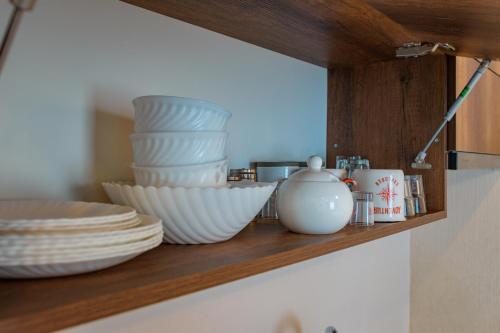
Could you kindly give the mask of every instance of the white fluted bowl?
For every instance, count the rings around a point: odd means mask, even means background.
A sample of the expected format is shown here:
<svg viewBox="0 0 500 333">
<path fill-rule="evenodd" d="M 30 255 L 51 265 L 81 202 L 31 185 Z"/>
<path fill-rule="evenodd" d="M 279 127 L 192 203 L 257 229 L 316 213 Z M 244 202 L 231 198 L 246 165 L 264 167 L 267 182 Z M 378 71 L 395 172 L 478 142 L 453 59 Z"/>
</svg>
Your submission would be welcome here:
<svg viewBox="0 0 500 333">
<path fill-rule="evenodd" d="M 135 109 L 135 132 L 187 131 L 224 131 L 228 120 L 232 114 L 216 104 L 206 101 L 191 98 L 168 96 L 142 96 L 133 100 L 133 104 Z"/>
<path fill-rule="evenodd" d="M 118 183 L 103 183 L 103 187 L 113 203 L 131 206 L 139 212 L 155 216 L 163 220 L 164 238 L 167 242 L 175 244 L 200 244 L 220 242 L 231 238 L 239 232 L 257 215 L 276 187 L 276 183 L 257 183 L 237 185 L 221 188 L 192 188 L 150 187 L 134 186 Z"/>
<path fill-rule="evenodd" d="M 220 187 L 226 185 L 227 175 L 227 159 L 211 163 L 168 167 L 142 167 L 134 165 L 132 167 L 136 184 L 143 186 L 154 186 L 158 187 L 162 186 L 181 187 Z"/>
<path fill-rule="evenodd" d="M 165 132 L 163 133 L 134 133 L 129 136 L 133 149 L 134 161 L 136 165 L 143 166 L 175 166 L 214 162 L 223 159 L 225 155 L 225 151 L 227 132 Z"/>
</svg>

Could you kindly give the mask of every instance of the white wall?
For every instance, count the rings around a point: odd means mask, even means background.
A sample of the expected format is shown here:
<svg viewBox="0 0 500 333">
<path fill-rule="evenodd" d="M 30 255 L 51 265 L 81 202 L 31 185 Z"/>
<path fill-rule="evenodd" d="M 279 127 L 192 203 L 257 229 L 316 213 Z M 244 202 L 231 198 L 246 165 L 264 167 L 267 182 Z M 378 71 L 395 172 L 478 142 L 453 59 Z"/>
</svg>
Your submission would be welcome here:
<svg viewBox="0 0 500 333">
<path fill-rule="evenodd" d="M 483 170 L 481 171 L 448 171 L 448 218 L 442 222 L 428 225 L 411 232 L 411 332 L 456 333 L 478 332 L 483 333 L 500 333 L 500 170 Z"/>
<path fill-rule="evenodd" d="M 326 129 L 326 70 L 273 52 L 114 0 L 38 0 L 34 11 L 26 14 L 3 72 L 0 77 L 0 149 L 2 156 L 0 167 L 0 199 L 45 197 L 56 198 L 105 199 L 98 182 L 105 180 L 117 180 L 132 177 L 129 167 L 132 157 L 127 135 L 132 131 L 133 109 L 130 102 L 134 97 L 147 94 L 162 94 L 195 97 L 214 101 L 234 113 L 229 125 L 230 137 L 228 147 L 231 167 L 246 167 L 251 160 L 304 160 L 311 154 L 325 155 Z M 5 25 L 10 8 L 7 0 L 0 0 L 0 28 Z"/>
<path fill-rule="evenodd" d="M 223 333 L 323 333 L 328 326 L 334 326 L 339 333 L 408 333 L 409 323 L 409 233 L 407 232 L 269 272 L 175 299 L 68 329 L 64 333 L 87 333 L 110 332 L 133 333 L 144 332 L 153 333 L 157 332 L 196 333 L 200 332 Z"/>
</svg>

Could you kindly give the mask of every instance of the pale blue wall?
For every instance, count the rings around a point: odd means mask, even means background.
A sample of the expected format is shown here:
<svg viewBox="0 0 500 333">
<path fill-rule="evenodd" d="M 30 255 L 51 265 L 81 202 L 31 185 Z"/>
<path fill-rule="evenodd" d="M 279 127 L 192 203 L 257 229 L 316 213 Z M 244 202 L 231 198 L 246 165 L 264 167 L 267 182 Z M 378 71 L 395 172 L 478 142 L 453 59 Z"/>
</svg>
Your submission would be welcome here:
<svg viewBox="0 0 500 333">
<path fill-rule="evenodd" d="M 131 149 L 127 137 L 132 130 L 133 109 L 130 102 L 133 97 L 146 94 L 164 94 L 195 97 L 215 101 L 234 113 L 229 126 L 230 137 L 228 151 L 231 167 L 246 167 L 250 160 L 303 160 L 311 154 L 325 154 L 326 130 L 326 70 L 261 48 L 114 0 L 39 0 L 34 11 L 25 15 L 11 53 L 0 79 L 0 151 L 2 155 L 0 166 L 0 198 L 29 197 L 66 197 L 90 199 L 102 198 L 96 183 L 104 180 L 130 178 Z M 0 0 L 0 27 L 5 24 L 9 7 L 7 0 Z"/>
</svg>

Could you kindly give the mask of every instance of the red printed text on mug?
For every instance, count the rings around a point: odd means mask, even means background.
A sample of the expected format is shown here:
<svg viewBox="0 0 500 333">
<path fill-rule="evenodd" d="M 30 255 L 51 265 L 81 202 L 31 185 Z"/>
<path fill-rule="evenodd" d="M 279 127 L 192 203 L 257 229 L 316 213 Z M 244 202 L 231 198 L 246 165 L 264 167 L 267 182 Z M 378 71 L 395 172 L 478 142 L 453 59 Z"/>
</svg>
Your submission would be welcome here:
<svg viewBox="0 0 500 333">
<path fill-rule="evenodd" d="M 399 186 L 399 181 L 394 177 L 393 176 L 391 180 L 391 177 L 385 176 L 380 178 L 375 181 L 375 185 L 379 186 L 380 185 L 387 182 L 391 181 L 395 186 Z"/>
<path fill-rule="evenodd" d="M 394 215 L 402 213 L 402 207 L 398 206 L 394 207 L 395 200 L 397 196 L 397 192 L 395 191 L 395 187 L 398 187 L 400 184 L 396 178 L 392 177 L 385 176 L 380 178 L 375 181 L 375 185 L 381 187 L 380 191 L 375 194 L 388 206 L 384 207 L 374 207 L 374 213 L 378 215 Z"/>
<path fill-rule="evenodd" d="M 374 207 L 374 213 L 380 215 L 390 215 L 401 214 L 401 207 L 399 206 L 397 207 L 391 207 L 393 208 L 385 207 Z"/>
</svg>

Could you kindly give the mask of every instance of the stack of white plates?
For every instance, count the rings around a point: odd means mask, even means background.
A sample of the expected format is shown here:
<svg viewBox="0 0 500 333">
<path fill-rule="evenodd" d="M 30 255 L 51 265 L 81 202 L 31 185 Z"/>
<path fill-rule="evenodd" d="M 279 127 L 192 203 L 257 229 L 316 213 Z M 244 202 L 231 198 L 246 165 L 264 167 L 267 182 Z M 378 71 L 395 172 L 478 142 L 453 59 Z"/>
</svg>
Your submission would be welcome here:
<svg viewBox="0 0 500 333">
<path fill-rule="evenodd" d="M 32 278 L 62 276 L 98 270 L 119 264 L 159 245 L 162 240 L 162 226 L 160 220 L 152 216 L 138 215 L 133 208 L 108 204 L 77 202 L 39 201 L 0 201 L 0 278 Z"/>
<path fill-rule="evenodd" d="M 227 137 L 226 126 L 231 114 L 216 104 L 196 99 L 170 96 L 143 96 L 133 100 L 135 111 L 135 132 L 130 137 L 134 155 L 134 162 L 133 169 L 136 183 L 142 186 L 203 187 L 219 187 L 226 185 L 227 173 L 227 160 L 225 156 L 226 141 Z"/>
</svg>

